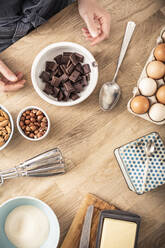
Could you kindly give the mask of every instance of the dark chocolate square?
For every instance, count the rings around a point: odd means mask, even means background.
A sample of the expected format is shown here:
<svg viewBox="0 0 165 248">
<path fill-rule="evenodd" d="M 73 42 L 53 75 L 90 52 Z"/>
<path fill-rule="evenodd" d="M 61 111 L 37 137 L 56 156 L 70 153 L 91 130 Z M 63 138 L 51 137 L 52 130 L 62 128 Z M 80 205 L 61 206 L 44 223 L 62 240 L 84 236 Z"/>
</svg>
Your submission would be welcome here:
<svg viewBox="0 0 165 248">
<path fill-rule="evenodd" d="M 48 72 L 44 71 L 43 71 L 39 77 L 45 82 L 49 82 L 50 78 L 50 74 Z"/>
<path fill-rule="evenodd" d="M 70 76 L 69 79 L 74 82 L 76 82 L 76 81 L 80 74 L 80 72 L 79 72 L 75 70 L 74 70 Z"/>
<path fill-rule="evenodd" d="M 78 99 L 79 97 L 79 95 L 75 93 L 71 93 L 70 98 L 74 101 Z"/>
<path fill-rule="evenodd" d="M 68 81 L 63 84 L 63 85 L 66 91 L 70 94 L 70 93 L 75 91 L 74 86 L 73 88 L 72 84 Z"/>
<path fill-rule="evenodd" d="M 49 72 L 55 71 L 57 69 L 58 65 L 56 62 L 51 61 L 47 61 L 46 64 L 46 71 Z"/>
<path fill-rule="evenodd" d="M 91 71 L 89 64 L 84 64 L 83 67 L 85 75 L 86 74 L 90 73 Z"/>
<path fill-rule="evenodd" d="M 78 61 L 82 63 L 83 63 L 84 59 L 84 56 L 78 53 L 75 53 L 76 56 Z"/>
<path fill-rule="evenodd" d="M 51 81 L 50 82 L 52 86 L 59 87 L 60 83 L 61 83 L 61 79 L 55 76 L 53 76 Z"/>
<path fill-rule="evenodd" d="M 79 64 L 78 63 L 77 57 L 76 57 L 74 53 L 70 56 L 70 58 L 71 62 L 75 65 Z"/>
<path fill-rule="evenodd" d="M 54 59 L 57 63 L 58 64 L 60 65 L 61 63 L 62 55 L 60 54 L 61 55 L 57 55 Z"/>
</svg>

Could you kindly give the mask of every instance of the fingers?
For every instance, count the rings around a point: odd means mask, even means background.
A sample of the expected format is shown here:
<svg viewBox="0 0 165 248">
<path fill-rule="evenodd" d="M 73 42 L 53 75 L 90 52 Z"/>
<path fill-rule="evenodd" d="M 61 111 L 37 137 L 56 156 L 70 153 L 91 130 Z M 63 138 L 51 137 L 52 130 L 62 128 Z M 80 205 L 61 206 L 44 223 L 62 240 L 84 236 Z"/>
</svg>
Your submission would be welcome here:
<svg viewBox="0 0 165 248">
<path fill-rule="evenodd" d="M 26 81 L 27 80 L 21 80 L 16 83 L 9 83 L 5 84 L 4 82 L 0 80 L 0 91 L 5 92 L 16 91 L 24 87 L 24 85 Z"/>
<path fill-rule="evenodd" d="M 16 74 L 18 81 L 22 79 L 23 77 L 23 73 L 21 72 L 17 72 Z"/>
<path fill-rule="evenodd" d="M 12 82 L 16 82 L 17 80 L 17 78 L 15 74 L 4 64 L 2 60 L 0 60 L 0 74 L 1 72 L 3 76 L 7 79 Z"/>
<path fill-rule="evenodd" d="M 86 15 L 84 16 L 83 17 L 85 22 L 87 26 L 89 32 L 92 37 L 97 37 L 99 33 L 98 26 L 98 24 L 93 17 L 94 16 L 89 17 L 91 16 Z"/>
</svg>

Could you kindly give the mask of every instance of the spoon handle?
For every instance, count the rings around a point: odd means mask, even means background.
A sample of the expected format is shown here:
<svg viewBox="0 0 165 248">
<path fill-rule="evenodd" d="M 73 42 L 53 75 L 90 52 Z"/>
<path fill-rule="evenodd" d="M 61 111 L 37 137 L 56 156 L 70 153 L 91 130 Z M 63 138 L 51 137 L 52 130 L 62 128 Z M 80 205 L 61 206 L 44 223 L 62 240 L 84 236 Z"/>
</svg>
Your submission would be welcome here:
<svg viewBox="0 0 165 248">
<path fill-rule="evenodd" d="M 127 25 L 123 41 L 119 57 L 117 66 L 116 71 L 114 76 L 113 81 L 115 81 L 120 67 L 125 55 L 127 49 L 131 39 L 133 33 L 136 25 L 134 22 L 131 21 L 127 23 Z"/>
<path fill-rule="evenodd" d="M 146 183 L 146 179 L 148 174 L 149 162 L 149 157 L 147 157 L 145 164 L 144 174 L 142 187 L 142 191 L 144 194 Z"/>
</svg>

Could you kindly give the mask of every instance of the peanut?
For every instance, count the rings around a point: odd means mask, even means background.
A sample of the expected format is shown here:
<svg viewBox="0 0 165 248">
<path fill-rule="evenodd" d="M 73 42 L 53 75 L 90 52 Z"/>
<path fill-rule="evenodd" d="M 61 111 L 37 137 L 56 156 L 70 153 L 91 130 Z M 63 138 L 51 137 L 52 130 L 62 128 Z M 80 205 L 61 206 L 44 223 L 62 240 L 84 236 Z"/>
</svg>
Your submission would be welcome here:
<svg viewBox="0 0 165 248">
<path fill-rule="evenodd" d="M 0 122 L 0 127 L 4 127 L 4 126 L 8 125 L 9 121 L 7 120 L 3 120 L 5 121 Z"/>
</svg>

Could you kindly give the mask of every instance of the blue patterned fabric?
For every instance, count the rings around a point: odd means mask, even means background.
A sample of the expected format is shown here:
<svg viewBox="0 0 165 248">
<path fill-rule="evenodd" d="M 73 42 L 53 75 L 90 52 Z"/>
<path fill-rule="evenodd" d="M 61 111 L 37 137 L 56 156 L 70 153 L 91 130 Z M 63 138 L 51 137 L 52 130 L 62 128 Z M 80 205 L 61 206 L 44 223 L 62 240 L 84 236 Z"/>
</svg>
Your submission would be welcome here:
<svg viewBox="0 0 165 248">
<path fill-rule="evenodd" d="M 151 191 L 152 190 L 165 183 L 165 147 L 161 138 L 158 133 L 155 133 L 155 132 L 150 134 L 136 140 L 119 148 L 119 154 L 122 160 L 124 166 L 135 189 L 137 193 L 141 194 L 142 193 L 142 188 L 144 173 L 146 159 L 145 148 L 148 141 L 150 140 L 154 141 L 155 147 L 155 151 L 153 155 L 149 158 L 149 165 L 148 172 L 146 180 L 145 192 Z"/>
</svg>

